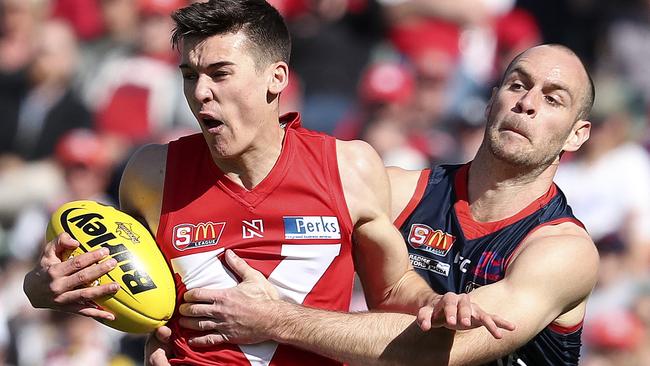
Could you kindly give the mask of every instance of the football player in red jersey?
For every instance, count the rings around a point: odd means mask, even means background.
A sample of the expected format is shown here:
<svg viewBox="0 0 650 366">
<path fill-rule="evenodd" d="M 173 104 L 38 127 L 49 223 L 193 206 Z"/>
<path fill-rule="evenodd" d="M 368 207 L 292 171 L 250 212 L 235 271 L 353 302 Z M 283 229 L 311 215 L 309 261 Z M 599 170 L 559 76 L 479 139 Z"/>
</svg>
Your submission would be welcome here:
<svg viewBox="0 0 650 366">
<path fill-rule="evenodd" d="M 243 280 L 241 285 L 210 296 L 211 305 L 205 304 L 206 294 L 200 289 L 185 293 L 189 303 L 181 305 L 182 324 L 202 329 L 213 329 L 212 333 L 190 340 L 191 344 L 207 346 L 223 342 L 246 343 L 271 339 L 303 348 L 349 364 L 378 365 L 578 365 L 581 329 L 588 297 L 596 282 L 599 258 L 594 244 L 582 225 L 572 214 L 564 196 L 552 182 L 563 151 L 576 151 L 588 139 L 591 125 L 587 118 L 594 100 L 594 86 L 583 64 L 573 51 L 561 45 L 542 45 L 527 50 L 514 59 L 507 69 L 499 86 L 495 88 L 486 110 L 487 124 L 484 140 L 473 162 L 459 167 L 445 166 L 431 169 L 431 178 L 422 180 L 419 171 L 391 170 L 393 218 L 398 218 L 405 209 L 418 215 L 414 226 L 429 218 L 432 228 L 454 233 L 456 242 L 451 249 L 471 260 L 460 264 L 450 257 L 427 257 L 417 252 L 423 260 L 435 259 L 449 270 L 448 277 L 457 279 L 449 282 L 439 273 L 418 272 L 444 289 L 469 293 L 471 300 L 487 310 L 514 321 L 518 328 L 498 339 L 482 328 L 455 331 L 441 328 L 431 329 L 440 309 L 431 303 L 422 308 L 417 316 L 393 313 L 338 313 L 298 306 L 274 299 L 273 288 L 243 261 L 230 251 L 226 258 Z M 426 215 L 441 209 L 438 219 Z M 405 239 L 409 239 L 408 227 L 402 228 Z M 417 322 L 424 332 L 413 325 Z"/>
<path fill-rule="evenodd" d="M 289 35 L 281 16 L 265 0 L 213 0 L 188 6 L 172 14 L 177 26 L 172 39 L 180 51 L 185 97 L 203 132 L 165 145 L 149 145 L 138 151 L 127 165 L 120 188 L 120 205 L 126 212 L 141 218 L 156 236 L 159 245 L 177 276 L 177 291 L 188 303 L 203 306 L 237 282 L 220 263 L 221 252 L 235 252 L 276 285 L 268 291 L 278 291 L 277 296 L 306 306 L 345 311 L 350 299 L 353 269 L 360 275 L 370 308 L 415 314 L 421 307 L 434 303 L 442 312 L 434 317 L 438 324 L 458 330 L 484 326 L 496 337 L 502 336 L 499 328 L 514 329 L 510 322 L 491 316 L 469 302 L 467 295 L 436 294 L 411 267 L 400 235 L 388 217 L 390 198 L 388 178 L 379 156 L 368 144 L 360 141 L 344 141 L 302 128 L 297 113 L 279 116 L 279 98 L 288 81 Z M 107 319 L 113 315 L 93 306 L 92 299 L 115 293 L 114 283 L 86 289 L 83 285 L 106 273 L 115 263 L 111 260 L 95 265 L 107 253 L 93 252 L 65 260 L 60 253 L 77 244 L 65 234 L 46 245 L 39 265 L 25 277 L 24 289 L 33 305 Z M 158 364 L 303 364 L 309 361 L 320 364 L 337 364 L 319 355 L 273 343 L 246 346 L 220 345 L 197 347 L 188 340 L 213 333 L 210 320 L 187 325 L 178 314 L 157 333 L 170 343 L 151 341 L 147 350 L 147 362 Z"/>
</svg>

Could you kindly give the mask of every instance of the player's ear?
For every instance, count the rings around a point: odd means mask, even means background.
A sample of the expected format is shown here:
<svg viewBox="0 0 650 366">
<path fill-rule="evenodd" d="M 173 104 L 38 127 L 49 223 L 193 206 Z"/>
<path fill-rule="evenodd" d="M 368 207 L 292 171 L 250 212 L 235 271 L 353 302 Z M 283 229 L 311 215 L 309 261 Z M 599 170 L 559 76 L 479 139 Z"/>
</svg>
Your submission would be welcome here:
<svg viewBox="0 0 650 366">
<path fill-rule="evenodd" d="M 565 142 L 563 149 L 565 151 L 576 151 L 589 139 L 590 135 L 591 126 L 591 122 L 587 120 L 579 120 L 575 122 L 573 127 L 570 133 Z"/>
<path fill-rule="evenodd" d="M 269 81 L 268 88 L 268 92 L 273 95 L 278 95 L 281 91 L 285 89 L 288 83 L 289 77 L 289 68 L 286 62 L 282 61 L 278 61 L 270 65 Z"/>
</svg>

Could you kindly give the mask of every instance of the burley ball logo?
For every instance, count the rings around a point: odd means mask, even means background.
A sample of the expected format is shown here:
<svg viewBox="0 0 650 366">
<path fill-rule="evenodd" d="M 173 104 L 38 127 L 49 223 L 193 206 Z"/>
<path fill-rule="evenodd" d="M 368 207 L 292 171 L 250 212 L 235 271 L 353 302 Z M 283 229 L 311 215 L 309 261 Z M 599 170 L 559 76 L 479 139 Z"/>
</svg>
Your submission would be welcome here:
<svg viewBox="0 0 650 366">
<path fill-rule="evenodd" d="M 413 248 L 432 253 L 439 256 L 444 256 L 448 253 L 455 241 L 455 237 L 441 230 L 435 230 L 424 224 L 413 224 L 410 231 L 408 241 Z"/>
<path fill-rule="evenodd" d="M 193 248 L 216 245 L 221 237 L 223 230 L 225 226 L 225 222 L 213 223 L 215 222 L 202 222 L 197 224 L 180 224 L 175 226 L 173 230 L 173 244 L 175 248 L 181 251 Z"/>
</svg>

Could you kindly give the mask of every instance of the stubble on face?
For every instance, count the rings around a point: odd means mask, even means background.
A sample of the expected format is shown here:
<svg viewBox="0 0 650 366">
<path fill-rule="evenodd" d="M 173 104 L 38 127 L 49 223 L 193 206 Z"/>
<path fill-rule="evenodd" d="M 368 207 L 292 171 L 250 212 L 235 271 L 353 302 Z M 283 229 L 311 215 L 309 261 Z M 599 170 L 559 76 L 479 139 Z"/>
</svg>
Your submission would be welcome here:
<svg viewBox="0 0 650 366">
<path fill-rule="evenodd" d="M 509 70 L 521 67 L 528 76 L 523 79 L 531 78 L 527 83 L 543 83 L 542 90 L 550 87 L 545 83 L 549 81 L 552 89 L 556 85 L 564 85 L 571 96 L 572 105 L 565 105 L 563 111 L 545 104 L 544 99 L 535 99 L 540 102 L 534 105 L 536 116 L 528 116 L 526 111 L 518 110 L 517 101 L 520 97 L 507 90 L 508 73 L 491 100 L 487 115 L 488 124 L 484 139 L 484 143 L 489 152 L 497 159 L 512 166 L 530 169 L 544 169 L 554 162 L 561 153 L 576 121 L 576 101 L 584 94 L 580 88 L 581 78 L 587 79 L 586 73 L 582 76 L 581 63 L 576 63 L 577 57 L 558 47 L 541 46 L 527 51 L 514 61 Z M 567 83 L 558 83 L 554 80 L 563 80 Z M 533 88 L 531 84 L 526 88 Z"/>
<path fill-rule="evenodd" d="M 523 123 L 516 121 L 516 117 L 509 120 L 507 118 L 499 123 L 495 123 L 487 127 L 486 134 L 484 142 L 492 155 L 498 160 L 511 166 L 519 167 L 527 169 L 534 168 L 545 168 L 554 162 L 561 152 L 565 142 L 571 130 L 571 127 L 566 131 L 557 131 L 549 136 L 550 138 L 545 140 L 535 137 L 531 132 L 526 130 Z M 512 136 L 514 132 L 505 132 L 500 130 L 501 124 L 508 124 L 520 130 L 522 134 L 518 136 Z"/>
</svg>

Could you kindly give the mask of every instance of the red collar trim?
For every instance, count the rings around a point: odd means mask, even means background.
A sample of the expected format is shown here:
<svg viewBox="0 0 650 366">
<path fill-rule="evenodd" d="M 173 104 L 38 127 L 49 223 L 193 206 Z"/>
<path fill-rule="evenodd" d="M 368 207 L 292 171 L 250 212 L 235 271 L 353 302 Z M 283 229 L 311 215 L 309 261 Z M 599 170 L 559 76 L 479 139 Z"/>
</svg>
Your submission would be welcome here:
<svg viewBox="0 0 650 366">
<path fill-rule="evenodd" d="M 454 208 L 465 237 L 469 240 L 475 239 L 495 232 L 531 214 L 550 202 L 550 201 L 558 192 L 556 185 L 552 184 L 548 191 L 525 208 L 516 214 L 505 219 L 493 222 L 479 222 L 474 220 L 471 213 L 468 201 L 468 188 L 467 190 L 469 165 L 472 163 L 467 163 L 457 170 L 454 179 L 454 189 L 456 196 L 456 200 Z"/>
</svg>

